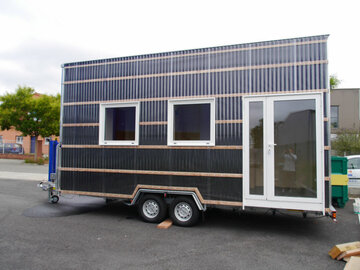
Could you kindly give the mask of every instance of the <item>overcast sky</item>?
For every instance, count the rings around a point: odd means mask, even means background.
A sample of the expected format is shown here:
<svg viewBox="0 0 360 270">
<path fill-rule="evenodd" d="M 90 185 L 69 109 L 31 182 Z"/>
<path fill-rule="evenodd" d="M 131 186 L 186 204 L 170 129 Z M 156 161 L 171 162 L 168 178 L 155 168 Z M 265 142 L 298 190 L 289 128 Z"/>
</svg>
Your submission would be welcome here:
<svg viewBox="0 0 360 270">
<path fill-rule="evenodd" d="M 57 1 L 43 0 L 22 1 L 0 0 L 0 95 L 14 91 L 18 85 L 34 87 L 37 92 L 51 94 L 59 93 L 61 89 L 61 64 L 70 62 L 187 49 L 244 43 L 323 34 L 330 34 L 328 46 L 329 74 L 336 74 L 342 81 L 340 88 L 360 87 L 360 0 L 335 1 L 331 0 L 271 1 L 250 0 L 225 1 L 198 1 L 194 0 L 168 1 L 119 1 L 104 0 L 100 1 L 66 0 Z"/>
</svg>

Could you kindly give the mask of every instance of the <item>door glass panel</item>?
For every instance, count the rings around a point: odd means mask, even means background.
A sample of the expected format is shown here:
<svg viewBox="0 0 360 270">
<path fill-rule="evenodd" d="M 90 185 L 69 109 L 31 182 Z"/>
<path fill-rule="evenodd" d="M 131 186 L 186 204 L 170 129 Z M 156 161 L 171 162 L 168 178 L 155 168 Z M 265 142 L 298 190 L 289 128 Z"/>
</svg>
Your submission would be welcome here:
<svg viewBox="0 0 360 270">
<path fill-rule="evenodd" d="M 255 195 L 264 195 L 264 181 L 263 177 L 264 173 L 263 154 L 263 135 L 264 131 L 263 126 L 263 102 L 262 101 L 258 102 L 249 102 L 249 124 L 250 162 L 250 194 Z"/>
<path fill-rule="evenodd" d="M 316 174 L 316 133 L 315 100 L 311 99 L 306 100 L 274 101 L 274 141 L 276 145 L 274 154 L 275 156 L 275 196 L 302 197 L 316 198 L 317 183 Z"/>
</svg>

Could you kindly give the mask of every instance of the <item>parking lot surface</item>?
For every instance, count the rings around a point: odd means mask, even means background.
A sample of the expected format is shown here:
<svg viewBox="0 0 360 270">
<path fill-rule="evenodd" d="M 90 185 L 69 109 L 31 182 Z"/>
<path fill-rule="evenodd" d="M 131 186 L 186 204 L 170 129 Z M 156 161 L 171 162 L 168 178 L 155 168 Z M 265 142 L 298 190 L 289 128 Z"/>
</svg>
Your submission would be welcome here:
<svg viewBox="0 0 360 270">
<path fill-rule="evenodd" d="M 155 224 L 144 223 L 139 219 L 135 208 L 126 206 L 119 202 L 108 204 L 101 198 L 71 196 L 61 197 L 59 203 L 52 205 L 47 203 L 47 194 L 36 187 L 36 182 L 7 180 L 0 179 L 0 269 L 47 269 L 51 268 L 68 269 L 343 269 L 345 262 L 331 260 L 327 253 L 335 244 L 360 240 L 360 224 L 353 212 L 351 200 L 344 209 L 338 209 L 338 223 L 333 223 L 330 218 L 321 218 L 313 216 L 304 219 L 300 213 L 292 212 L 277 213 L 274 217 L 271 212 L 260 210 L 255 211 L 235 212 L 231 210 L 215 209 L 207 211 L 203 221 L 194 227 L 186 228 L 173 226 L 166 230 L 157 229 Z"/>
</svg>

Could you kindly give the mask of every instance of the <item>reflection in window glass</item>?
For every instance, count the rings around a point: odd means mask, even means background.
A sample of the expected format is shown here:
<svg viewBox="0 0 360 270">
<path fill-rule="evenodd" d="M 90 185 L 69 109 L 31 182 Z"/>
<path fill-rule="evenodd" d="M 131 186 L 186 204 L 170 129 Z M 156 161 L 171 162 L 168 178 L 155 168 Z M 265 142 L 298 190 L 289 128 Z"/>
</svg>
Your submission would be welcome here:
<svg viewBox="0 0 360 270">
<path fill-rule="evenodd" d="M 315 99 L 304 100 L 274 101 L 274 140 L 276 145 L 275 150 L 275 196 L 302 197 L 316 198 L 317 182 L 316 165 L 316 128 L 315 105 Z"/>
<path fill-rule="evenodd" d="M 264 133 L 263 124 L 263 102 L 249 102 L 249 120 L 250 156 L 250 189 L 249 193 L 253 195 L 264 195 L 264 179 L 263 148 L 263 131 Z"/>
<path fill-rule="evenodd" d="M 354 159 L 349 159 L 348 162 L 348 169 L 360 169 L 360 159 L 358 158 L 352 158 Z"/>
<path fill-rule="evenodd" d="M 193 141 L 200 140 L 210 140 L 210 104 L 187 104 L 185 105 L 174 105 L 174 134 L 173 136 L 174 140 L 186 141 L 187 140 Z"/>
<path fill-rule="evenodd" d="M 105 108 L 105 140 L 120 141 L 128 141 L 135 140 L 135 127 L 136 123 L 135 116 L 136 107 L 119 107 L 115 108 Z"/>
<path fill-rule="evenodd" d="M 334 128 L 338 128 L 339 126 L 339 106 L 331 106 L 331 127 Z"/>
</svg>

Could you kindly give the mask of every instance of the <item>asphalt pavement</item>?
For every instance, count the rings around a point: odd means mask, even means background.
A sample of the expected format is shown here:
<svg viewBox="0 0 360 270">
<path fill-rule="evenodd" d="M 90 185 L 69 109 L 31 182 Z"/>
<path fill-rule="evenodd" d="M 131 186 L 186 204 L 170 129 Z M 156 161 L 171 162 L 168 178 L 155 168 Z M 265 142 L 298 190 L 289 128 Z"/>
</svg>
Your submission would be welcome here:
<svg viewBox="0 0 360 270">
<path fill-rule="evenodd" d="M 119 202 L 108 204 L 101 198 L 70 196 L 61 196 L 58 204 L 48 204 L 47 193 L 38 188 L 35 181 L 0 179 L 0 269 L 47 269 L 52 268 L 73 269 L 256 269 L 344 269 L 345 263 L 341 261 L 334 261 L 326 254 L 335 244 L 360 240 L 360 225 L 357 217 L 353 212 L 351 200 L 344 209 L 338 209 L 338 222 L 333 222 L 329 217 L 310 216 L 303 218 L 301 213 L 284 211 L 273 216 L 271 211 L 257 210 L 240 212 L 229 209 L 209 209 L 204 216 L 204 220 L 194 227 L 188 228 L 173 226 L 166 230 L 157 229 L 155 224 L 144 223 L 138 217 L 136 208 L 126 206 Z M 0 167 L 0 171 L 3 167 L 9 170 L 10 166 Z M 37 171 L 38 167 L 30 167 Z"/>
</svg>

